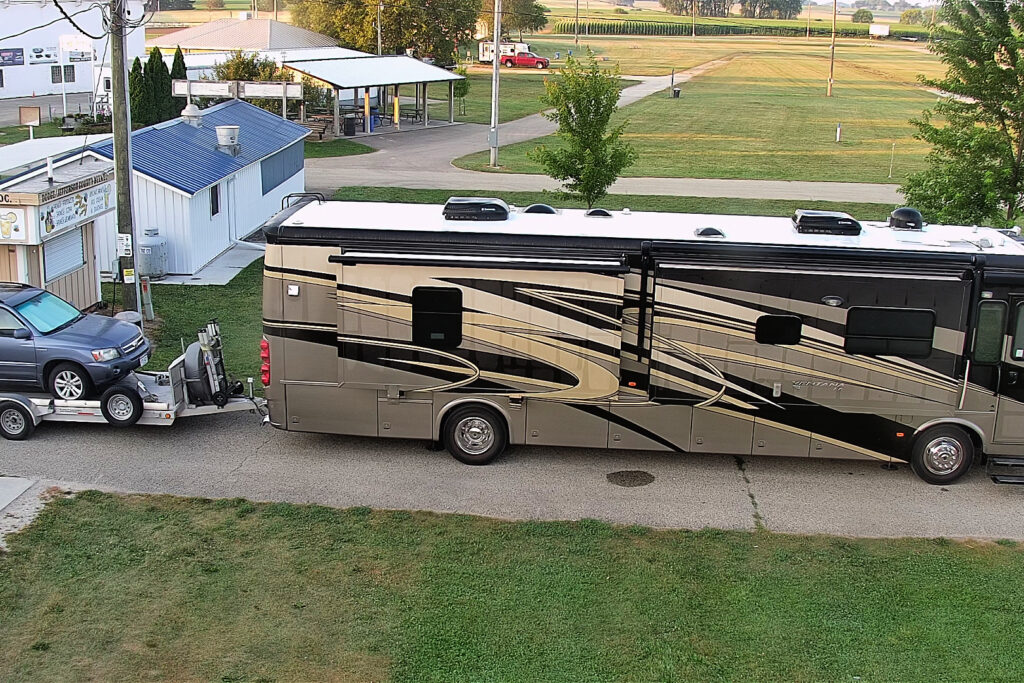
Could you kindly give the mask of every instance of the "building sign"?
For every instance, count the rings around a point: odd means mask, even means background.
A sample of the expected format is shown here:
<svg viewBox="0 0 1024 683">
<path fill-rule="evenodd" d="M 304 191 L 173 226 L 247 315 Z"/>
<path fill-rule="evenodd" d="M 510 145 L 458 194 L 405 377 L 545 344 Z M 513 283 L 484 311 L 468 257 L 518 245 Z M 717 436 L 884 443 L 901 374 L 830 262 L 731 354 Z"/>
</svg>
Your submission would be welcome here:
<svg viewBox="0 0 1024 683">
<path fill-rule="evenodd" d="M 28 64 L 57 64 L 59 60 L 58 48 L 56 46 L 52 47 L 34 47 L 29 50 L 28 59 Z"/>
<path fill-rule="evenodd" d="M 39 210 L 39 239 L 44 240 L 62 230 L 83 223 L 114 208 L 114 183 L 106 182 L 42 206 Z"/>
<path fill-rule="evenodd" d="M 66 60 L 71 63 L 76 62 L 87 62 L 93 60 L 93 52 L 91 51 L 70 51 L 66 53 Z"/>
<path fill-rule="evenodd" d="M 0 207 L 0 242 L 13 241 L 24 241 L 27 237 L 27 227 L 25 217 L 25 210 L 21 209 L 6 207 Z"/>
<path fill-rule="evenodd" d="M 25 65 L 24 50 L 21 48 L 2 48 L 0 51 L 0 67 L 8 67 Z"/>
<path fill-rule="evenodd" d="M 885 37 L 890 35 L 890 28 L 889 24 L 872 23 L 869 27 L 869 36 Z"/>
</svg>

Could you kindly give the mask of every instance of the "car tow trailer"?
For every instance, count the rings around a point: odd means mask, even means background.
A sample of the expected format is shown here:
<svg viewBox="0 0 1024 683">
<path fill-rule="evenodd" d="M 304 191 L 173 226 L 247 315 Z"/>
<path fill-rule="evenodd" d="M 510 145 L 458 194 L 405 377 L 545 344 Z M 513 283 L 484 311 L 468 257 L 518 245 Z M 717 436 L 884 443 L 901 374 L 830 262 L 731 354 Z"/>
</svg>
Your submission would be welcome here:
<svg viewBox="0 0 1024 683">
<path fill-rule="evenodd" d="M 97 400 L 62 400 L 43 393 L 0 393 L 0 436 L 12 440 L 28 439 L 40 423 L 46 421 L 62 422 L 105 423 L 122 428 L 134 424 L 170 426 L 179 418 L 248 410 L 264 416 L 266 401 L 253 395 L 253 378 L 248 378 L 248 394 L 240 382 L 230 380 L 224 368 L 222 339 L 217 321 L 213 321 L 198 333 L 199 341 L 195 342 L 163 372 L 134 372 L 115 385 L 106 389 Z"/>
</svg>

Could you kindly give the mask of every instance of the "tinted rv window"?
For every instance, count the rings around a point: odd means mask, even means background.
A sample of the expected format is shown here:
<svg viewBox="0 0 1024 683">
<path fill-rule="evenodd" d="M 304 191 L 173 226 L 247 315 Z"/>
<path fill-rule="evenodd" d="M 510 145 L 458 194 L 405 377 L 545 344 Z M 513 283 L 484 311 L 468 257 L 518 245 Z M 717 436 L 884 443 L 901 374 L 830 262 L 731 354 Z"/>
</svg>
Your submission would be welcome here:
<svg viewBox="0 0 1024 683">
<path fill-rule="evenodd" d="M 984 301 L 979 306 L 973 353 L 973 359 L 975 363 L 989 364 L 1000 363 L 1001 357 L 1007 310 L 1006 302 L 998 301 Z"/>
<path fill-rule="evenodd" d="M 770 344 L 792 345 L 799 344 L 801 339 L 802 321 L 799 316 L 791 315 L 762 315 L 755 322 L 755 339 L 757 343 Z"/>
<path fill-rule="evenodd" d="M 852 307 L 848 310 L 844 350 L 851 354 L 896 356 L 910 358 L 924 358 L 930 355 L 933 341 L 935 322 L 935 311 L 926 309 L 865 307 Z"/>
<path fill-rule="evenodd" d="M 462 342 L 462 291 L 457 288 L 433 287 L 415 287 L 412 292 L 412 342 L 417 345 L 440 349 L 456 349 Z"/>
<path fill-rule="evenodd" d="M 1011 358 L 1015 361 L 1024 361 L 1024 302 L 1016 305 L 1016 316 L 1012 343 Z"/>
</svg>

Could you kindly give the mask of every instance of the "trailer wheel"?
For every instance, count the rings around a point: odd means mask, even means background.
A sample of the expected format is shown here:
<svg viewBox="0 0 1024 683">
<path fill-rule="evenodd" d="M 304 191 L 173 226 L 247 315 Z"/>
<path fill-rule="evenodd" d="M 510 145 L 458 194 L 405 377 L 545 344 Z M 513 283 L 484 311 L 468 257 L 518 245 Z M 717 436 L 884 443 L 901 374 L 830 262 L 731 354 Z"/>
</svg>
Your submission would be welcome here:
<svg viewBox="0 0 1024 683">
<path fill-rule="evenodd" d="M 24 406 L 13 402 L 0 403 L 0 436 L 6 439 L 16 441 L 28 439 L 34 432 L 35 424 L 32 416 Z"/>
<path fill-rule="evenodd" d="M 141 418 L 143 411 L 143 405 L 142 400 L 138 392 L 131 388 L 120 386 L 114 386 L 107 389 L 101 397 L 100 402 L 101 411 L 104 417 L 111 426 L 124 427 L 133 425 Z"/>
<path fill-rule="evenodd" d="M 442 435 L 443 442 L 448 451 L 459 461 L 471 465 L 487 465 L 505 450 L 508 440 L 505 422 L 496 412 L 486 407 L 473 405 L 457 408 L 446 418 Z"/>
<path fill-rule="evenodd" d="M 969 434 L 962 428 L 952 425 L 941 425 L 929 429 L 918 435 L 913 444 L 911 456 L 911 468 L 920 478 L 931 484 L 946 484 L 955 481 L 969 471 L 975 455 L 975 447 Z"/>
</svg>

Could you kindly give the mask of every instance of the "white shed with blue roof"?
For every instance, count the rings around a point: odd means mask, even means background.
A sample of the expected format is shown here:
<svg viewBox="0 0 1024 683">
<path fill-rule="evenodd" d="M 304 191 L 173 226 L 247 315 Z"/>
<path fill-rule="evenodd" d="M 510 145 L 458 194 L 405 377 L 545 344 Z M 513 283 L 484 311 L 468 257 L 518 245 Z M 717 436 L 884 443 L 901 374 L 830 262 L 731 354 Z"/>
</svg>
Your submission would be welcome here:
<svg viewBox="0 0 1024 683">
<path fill-rule="evenodd" d="M 135 131 L 131 136 L 136 230 L 137 236 L 154 227 L 167 242 L 169 274 L 193 275 L 230 247 L 255 231 L 280 209 L 284 195 L 304 190 L 304 139 L 309 130 L 241 100 L 233 100 L 199 111 L 197 116 L 183 117 Z M 96 244 L 101 270 L 108 271 L 116 256 L 116 226 L 111 218 L 97 229 Z M 91 147 L 93 154 L 112 159 L 112 141 L 107 141 Z M 237 133 L 236 144 L 226 144 L 218 136 L 218 127 L 224 134 Z"/>
</svg>

